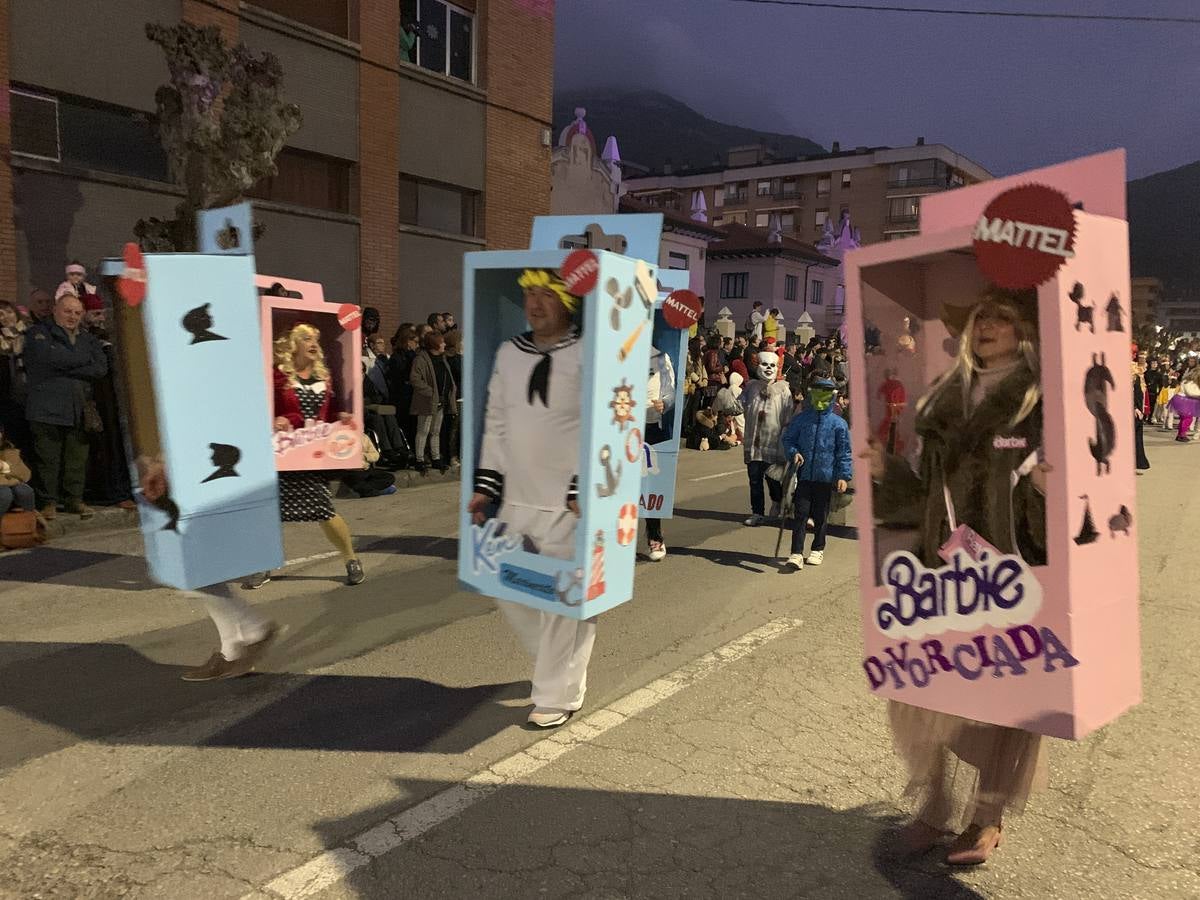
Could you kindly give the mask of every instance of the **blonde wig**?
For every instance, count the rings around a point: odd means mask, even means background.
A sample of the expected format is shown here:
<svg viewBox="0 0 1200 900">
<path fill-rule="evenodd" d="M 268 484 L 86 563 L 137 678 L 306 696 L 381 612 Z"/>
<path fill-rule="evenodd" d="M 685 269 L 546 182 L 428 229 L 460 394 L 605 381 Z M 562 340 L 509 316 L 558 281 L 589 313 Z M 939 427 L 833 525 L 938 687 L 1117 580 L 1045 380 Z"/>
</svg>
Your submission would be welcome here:
<svg viewBox="0 0 1200 900">
<path fill-rule="evenodd" d="M 329 381 L 330 374 L 325 362 L 324 353 L 319 343 L 320 331 L 309 324 L 298 324 L 274 342 L 274 353 L 275 365 L 286 377 L 289 383 L 296 384 L 295 356 L 300 342 L 310 337 L 318 340 L 318 354 L 313 365 L 313 374 L 322 381 Z"/>
<path fill-rule="evenodd" d="M 1009 427 L 1014 427 L 1028 417 L 1041 398 L 1040 367 L 1036 291 L 1011 291 L 989 288 L 970 312 L 959 338 L 959 347 L 954 365 L 938 379 L 916 405 L 917 416 L 957 380 L 963 395 L 963 409 L 969 408 L 969 400 L 974 377 L 981 367 L 972 347 L 973 332 L 977 317 L 986 309 L 1013 323 L 1017 333 L 1019 358 L 1026 365 L 1032 376 L 1032 381 L 1019 408 L 1009 422 Z"/>
<path fill-rule="evenodd" d="M 518 281 L 518 285 L 524 290 L 547 290 L 554 294 L 565 307 L 573 313 L 579 309 L 579 299 L 568 291 L 565 283 L 554 273 L 549 270 L 541 269 L 525 269 Z"/>
</svg>

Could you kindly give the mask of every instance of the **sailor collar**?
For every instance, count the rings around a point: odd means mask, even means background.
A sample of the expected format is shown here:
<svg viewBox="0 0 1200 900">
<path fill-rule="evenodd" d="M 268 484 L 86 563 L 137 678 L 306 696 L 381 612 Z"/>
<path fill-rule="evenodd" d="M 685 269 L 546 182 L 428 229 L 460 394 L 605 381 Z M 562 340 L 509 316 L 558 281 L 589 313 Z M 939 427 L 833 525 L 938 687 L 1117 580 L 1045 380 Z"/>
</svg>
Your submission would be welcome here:
<svg viewBox="0 0 1200 900">
<path fill-rule="evenodd" d="M 512 339 L 512 343 L 523 352 L 533 355 L 547 355 L 575 344 L 580 340 L 580 333 L 577 327 L 572 327 L 562 339 L 546 350 L 539 348 L 534 341 L 532 331 L 520 335 Z"/>
<path fill-rule="evenodd" d="M 528 332 L 512 339 L 512 343 L 522 352 L 542 357 L 531 373 L 527 388 L 527 401 L 532 406 L 536 397 L 541 400 L 543 406 L 548 407 L 549 385 L 552 367 L 552 353 L 570 346 L 578 342 L 580 338 L 579 330 L 573 326 L 564 337 L 553 346 L 545 350 L 538 348 L 534 342 L 532 332 Z"/>
</svg>

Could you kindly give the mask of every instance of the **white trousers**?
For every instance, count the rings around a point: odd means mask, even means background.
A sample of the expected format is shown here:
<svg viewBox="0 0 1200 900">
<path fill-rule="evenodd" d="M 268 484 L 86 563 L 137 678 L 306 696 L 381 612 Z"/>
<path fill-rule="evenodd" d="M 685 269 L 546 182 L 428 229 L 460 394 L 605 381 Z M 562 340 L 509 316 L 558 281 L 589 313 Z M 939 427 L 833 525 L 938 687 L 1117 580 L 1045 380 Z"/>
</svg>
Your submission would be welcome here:
<svg viewBox="0 0 1200 900">
<path fill-rule="evenodd" d="M 243 599 L 234 593 L 228 584 L 220 583 L 184 593 L 188 597 L 202 602 L 218 631 L 221 643 L 221 653 L 226 660 L 231 661 L 241 658 L 245 653 L 246 646 L 262 639 L 267 633 L 269 620 Z"/>
<path fill-rule="evenodd" d="M 534 660 L 531 699 L 536 707 L 574 711 L 581 709 L 586 691 L 587 669 L 596 637 L 596 619 L 580 620 L 545 612 L 516 603 L 500 601 L 499 607 L 526 651 Z M 498 517 L 508 528 L 529 538 L 542 555 L 563 559 L 572 559 L 577 518 L 571 511 L 549 511 L 505 503 Z"/>
<path fill-rule="evenodd" d="M 531 699 L 536 707 L 575 711 L 582 707 L 586 691 L 587 669 L 596 636 L 596 619 L 578 620 L 544 612 L 512 602 L 500 602 L 499 607 L 528 654 L 534 659 Z"/>
</svg>

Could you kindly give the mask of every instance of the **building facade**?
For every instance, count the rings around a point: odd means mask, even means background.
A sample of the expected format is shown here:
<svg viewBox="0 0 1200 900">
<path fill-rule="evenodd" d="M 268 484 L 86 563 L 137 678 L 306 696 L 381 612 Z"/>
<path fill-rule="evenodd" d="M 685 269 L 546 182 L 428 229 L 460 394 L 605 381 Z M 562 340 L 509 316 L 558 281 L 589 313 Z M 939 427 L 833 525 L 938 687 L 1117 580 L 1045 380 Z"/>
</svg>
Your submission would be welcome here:
<svg viewBox="0 0 1200 900">
<path fill-rule="evenodd" d="M 706 284 L 706 307 L 729 310 L 736 329 L 742 331 L 756 301 L 764 303 L 764 311 L 779 308 L 789 333 L 795 330 L 806 309 L 820 335 L 835 330 L 842 320 L 843 309 L 831 309 L 835 299 L 841 271 L 840 260 L 823 254 L 811 245 L 774 231 L 734 224 L 724 227 L 725 239 L 710 244 L 707 251 Z"/>
<path fill-rule="evenodd" d="M 822 237 L 827 222 L 838 223 L 848 214 L 852 216 L 864 244 L 894 239 L 918 233 L 921 197 L 933 193 L 989 179 L 993 176 L 978 164 L 947 147 L 918 140 L 915 146 L 902 148 L 864 147 L 843 151 L 835 142 L 832 153 L 789 160 L 777 160 L 763 147 L 731 148 L 724 165 L 700 170 L 668 170 L 625 179 L 625 189 L 642 203 L 670 210 L 689 210 L 696 190 L 702 192 L 713 225 L 737 224 L 763 228 L 777 215 L 785 235 L 810 244 Z"/>
<path fill-rule="evenodd" d="M 154 125 L 155 89 L 169 77 L 161 51 L 144 34 L 145 23 L 218 25 L 228 41 L 277 54 L 284 71 L 284 96 L 301 107 L 304 123 L 278 158 L 279 174 L 254 188 L 256 216 L 267 228 L 256 249 L 261 272 L 323 283 L 328 297 L 378 307 L 387 327 L 441 310 L 459 310 L 463 252 L 526 247 L 533 216 L 549 213 L 554 4 L 543 0 L 227 0 L 106 0 L 105 4 L 60 0 L 0 0 L 0 20 L 7 32 L 0 44 L 0 140 L 0 173 L 0 295 L 24 299 L 35 286 L 53 290 L 67 261 L 77 258 L 90 267 L 119 252 L 139 218 L 170 216 L 180 194 L 170 181 Z"/>
</svg>

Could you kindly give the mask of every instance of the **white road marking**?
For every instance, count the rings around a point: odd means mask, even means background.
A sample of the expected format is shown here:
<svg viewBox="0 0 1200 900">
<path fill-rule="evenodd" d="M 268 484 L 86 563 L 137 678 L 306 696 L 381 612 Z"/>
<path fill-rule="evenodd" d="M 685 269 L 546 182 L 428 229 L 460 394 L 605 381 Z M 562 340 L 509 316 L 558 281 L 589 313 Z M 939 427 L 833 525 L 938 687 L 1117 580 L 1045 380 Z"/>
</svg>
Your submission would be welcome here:
<svg viewBox="0 0 1200 900">
<path fill-rule="evenodd" d="M 799 626 L 801 620 L 779 617 L 710 652 L 518 752 L 350 839 L 346 845 L 327 851 L 272 880 L 265 888 L 266 893 L 289 900 L 314 896 L 374 860 L 442 824 L 506 786 L 526 779 L 559 757 L 590 742 L 634 716 L 644 712 Z M 257 891 L 242 899 L 263 896 Z"/>
<path fill-rule="evenodd" d="M 739 469 L 726 472 L 687 479 L 691 482 L 700 482 L 725 477 L 736 474 L 743 473 L 746 469 Z"/>
</svg>

